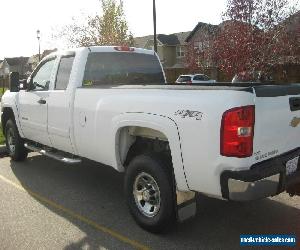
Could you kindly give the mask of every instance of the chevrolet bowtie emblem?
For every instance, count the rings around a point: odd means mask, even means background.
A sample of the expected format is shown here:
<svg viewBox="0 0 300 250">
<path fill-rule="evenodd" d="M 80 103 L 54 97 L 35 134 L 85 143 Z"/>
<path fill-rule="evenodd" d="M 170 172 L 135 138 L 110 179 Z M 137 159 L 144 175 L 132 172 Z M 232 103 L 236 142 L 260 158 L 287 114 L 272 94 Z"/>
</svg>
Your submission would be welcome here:
<svg viewBox="0 0 300 250">
<path fill-rule="evenodd" d="M 297 127 L 300 123 L 300 118 L 296 117 L 295 117 L 291 120 L 290 125 L 290 126 L 295 127 Z"/>
</svg>

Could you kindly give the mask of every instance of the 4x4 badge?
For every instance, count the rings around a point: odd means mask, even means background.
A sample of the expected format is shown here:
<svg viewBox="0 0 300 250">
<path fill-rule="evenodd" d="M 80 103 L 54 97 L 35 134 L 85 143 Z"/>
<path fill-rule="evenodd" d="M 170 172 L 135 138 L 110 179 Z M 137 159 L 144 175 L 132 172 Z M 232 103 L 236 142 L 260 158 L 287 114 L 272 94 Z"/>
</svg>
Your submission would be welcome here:
<svg viewBox="0 0 300 250">
<path fill-rule="evenodd" d="M 291 120 L 290 125 L 290 126 L 295 127 L 297 127 L 300 123 L 300 118 L 296 117 L 295 117 Z"/>
</svg>

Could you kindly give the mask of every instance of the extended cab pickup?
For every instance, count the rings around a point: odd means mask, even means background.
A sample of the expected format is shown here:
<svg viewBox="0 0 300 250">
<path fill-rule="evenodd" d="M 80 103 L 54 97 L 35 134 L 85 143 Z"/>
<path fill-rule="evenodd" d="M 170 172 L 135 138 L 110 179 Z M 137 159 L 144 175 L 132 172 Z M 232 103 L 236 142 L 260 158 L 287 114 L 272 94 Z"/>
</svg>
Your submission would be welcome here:
<svg viewBox="0 0 300 250">
<path fill-rule="evenodd" d="M 224 86 L 216 84 L 208 86 L 182 86 L 166 84 L 163 70 L 156 54 L 151 51 L 141 49 L 124 47 L 89 47 L 54 53 L 43 59 L 24 85 L 20 87 L 17 74 L 11 73 L 10 90 L 5 93 L 2 99 L 2 124 L 6 139 L 7 149 L 12 159 L 16 161 L 25 160 L 29 151 L 35 151 L 69 164 L 77 163 L 86 158 L 112 167 L 118 171 L 125 172 L 125 194 L 129 209 L 135 220 L 144 228 L 151 231 L 160 231 L 176 218 L 181 221 L 196 214 L 195 193 L 228 200 L 246 201 L 272 196 L 287 190 L 291 195 L 299 194 L 300 172 L 299 166 L 300 144 L 300 85 L 238 85 Z"/>
</svg>

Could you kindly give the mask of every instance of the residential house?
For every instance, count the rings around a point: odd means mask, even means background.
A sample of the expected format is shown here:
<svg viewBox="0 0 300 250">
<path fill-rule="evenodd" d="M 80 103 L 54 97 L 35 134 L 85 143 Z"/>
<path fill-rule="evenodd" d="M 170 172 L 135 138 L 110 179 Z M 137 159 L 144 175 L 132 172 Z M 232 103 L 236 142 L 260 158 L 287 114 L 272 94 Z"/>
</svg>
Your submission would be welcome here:
<svg viewBox="0 0 300 250">
<path fill-rule="evenodd" d="M 209 54 L 206 54 L 210 47 L 212 42 L 213 42 L 219 28 L 219 26 L 201 22 L 199 22 L 191 32 L 185 40 L 187 47 L 187 62 L 190 68 L 199 68 L 197 67 L 206 68 L 215 67 L 213 60 Z M 202 55 L 201 57 L 198 55 Z"/>
<path fill-rule="evenodd" d="M 157 52 L 161 62 L 164 68 L 185 68 L 185 40 L 190 32 L 179 32 L 181 33 L 176 33 L 168 35 L 162 34 L 157 34 L 157 47 L 158 51 Z M 147 36 L 134 38 L 135 42 L 135 46 L 138 47 L 153 50 L 154 48 L 154 43 L 153 35 Z"/>
<path fill-rule="evenodd" d="M 28 70 L 27 75 L 30 75 L 33 70 L 35 69 L 39 62 L 39 55 L 37 54 L 35 55 L 34 55 L 30 57 L 29 57 L 28 61 L 27 65 L 28 63 Z"/>
<path fill-rule="evenodd" d="M 0 87 L 4 87 L 4 73 L 3 60 L 0 60 Z"/>
<path fill-rule="evenodd" d="M 0 70 L 2 73 L 4 77 L 9 75 L 10 72 L 17 72 L 20 74 L 20 78 L 24 78 L 26 77 L 26 73 L 28 70 L 28 66 L 27 64 L 29 57 L 15 57 L 13 58 L 4 58 L 4 60 L 1 64 Z"/>
<path fill-rule="evenodd" d="M 289 39 L 289 44 L 291 49 L 287 53 L 287 54 L 282 56 L 278 59 L 277 63 L 273 68 L 273 76 L 275 80 L 282 82 L 300 82 L 300 45 L 299 47 L 300 41 L 300 10 L 295 13 L 278 25 L 279 29 L 283 27 Z"/>
<path fill-rule="evenodd" d="M 300 39 L 300 11 L 297 12 L 291 16 L 286 20 L 285 19 L 284 23 L 287 27 L 288 28 L 288 32 L 295 32 L 296 36 L 297 34 L 297 39 Z"/>
<path fill-rule="evenodd" d="M 1 79 L 4 75 L 3 64 L 3 60 L 0 60 L 0 77 Z"/>
<path fill-rule="evenodd" d="M 28 59 L 28 70 L 27 75 L 30 75 L 32 71 L 36 68 L 39 63 L 39 54 L 36 54 L 32 56 Z M 42 59 L 46 56 L 53 52 L 57 51 L 56 47 L 55 49 L 48 50 L 44 50 L 42 54 L 40 56 L 41 60 Z"/>
</svg>

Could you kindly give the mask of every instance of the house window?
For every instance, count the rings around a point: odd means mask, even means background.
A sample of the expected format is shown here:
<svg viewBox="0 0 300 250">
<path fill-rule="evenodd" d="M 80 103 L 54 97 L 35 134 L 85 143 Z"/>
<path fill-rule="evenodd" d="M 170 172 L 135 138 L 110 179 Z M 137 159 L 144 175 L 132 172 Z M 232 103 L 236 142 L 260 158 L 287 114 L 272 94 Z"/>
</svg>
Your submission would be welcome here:
<svg viewBox="0 0 300 250">
<path fill-rule="evenodd" d="M 205 68 L 211 67 L 213 66 L 210 58 L 206 58 L 206 59 L 199 57 L 197 57 L 195 63 L 196 61 L 196 65 L 200 68 L 207 67 Z"/>
<path fill-rule="evenodd" d="M 176 53 L 177 57 L 184 57 L 185 55 L 184 46 L 177 46 L 176 49 Z"/>
<path fill-rule="evenodd" d="M 194 42 L 194 49 L 197 50 L 199 49 L 201 52 L 202 48 L 202 42 Z"/>
<path fill-rule="evenodd" d="M 9 71 L 9 67 L 5 67 L 4 70 L 4 74 L 9 74 L 10 70 Z"/>
<path fill-rule="evenodd" d="M 199 50 L 201 52 L 208 48 L 209 48 L 209 42 L 207 41 L 198 41 L 194 42 L 194 48 L 195 50 Z"/>
</svg>

